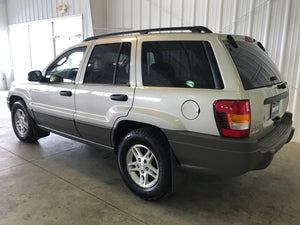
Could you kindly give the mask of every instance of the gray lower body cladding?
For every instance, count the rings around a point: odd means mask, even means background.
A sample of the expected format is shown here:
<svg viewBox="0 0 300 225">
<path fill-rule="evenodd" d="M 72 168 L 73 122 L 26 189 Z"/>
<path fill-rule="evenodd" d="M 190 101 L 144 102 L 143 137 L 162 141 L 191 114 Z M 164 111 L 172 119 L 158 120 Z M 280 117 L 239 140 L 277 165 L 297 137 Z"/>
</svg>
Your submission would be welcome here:
<svg viewBox="0 0 300 225">
<path fill-rule="evenodd" d="M 238 139 L 207 135 L 191 132 L 163 130 L 167 136 L 172 149 L 181 167 L 188 169 L 210 174 L 239 175 L 251 170 L 266 168 L 272 160 L 274 154 L 286 143 L 290 141 L 294 133 L 294 129 L 292 126 L 292 113 L 285 113 L 281 120 L 269 134 L 260 139 L 246 138 Z"/>
</svg>

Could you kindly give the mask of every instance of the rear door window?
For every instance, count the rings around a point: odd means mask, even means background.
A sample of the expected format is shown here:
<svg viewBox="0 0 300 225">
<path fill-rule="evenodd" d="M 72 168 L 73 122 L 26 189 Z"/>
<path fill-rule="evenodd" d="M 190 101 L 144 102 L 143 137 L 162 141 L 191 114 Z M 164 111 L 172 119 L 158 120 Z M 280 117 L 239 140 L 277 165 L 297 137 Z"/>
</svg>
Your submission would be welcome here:
<svg viewBox="0 0 300 225">
<path fill-rule="evenodd" d="M 143 85 L 146 86 L 173 87 L 198 88 L 215 89 L 216 87 L 213 71 L 211 65 L 217 66 L 210 44 L 205 41 L 151 41 L 142 43 L 142 65 Z M 210 52 L 211 60 L 206 52 Z M 217 71 L 219 75 L 218 68 Z"/>
<path fill-rule="evenodd" d="M 236 41 L 238 47 L 236 48 L 232 47 L 227 41 L 223 41 L 230 54 L 235 64 L 238 71 L 245 90 L 253 89 L 258 88 L 270 86 L 282 82 L 279 71 L 276 66 L 267 54 L 258 47 L 255 42 Z"/>
<path fill-rule="evenodd" d="M 129 76 L 131 43 L 123 42 L 125 43 L 120 43 L 104 44 L 95 46 L 89 60 L 84 79 L 84 83 L 97 84 L 110 84 L 125 85 L 129 85 Z"/>
</svg>

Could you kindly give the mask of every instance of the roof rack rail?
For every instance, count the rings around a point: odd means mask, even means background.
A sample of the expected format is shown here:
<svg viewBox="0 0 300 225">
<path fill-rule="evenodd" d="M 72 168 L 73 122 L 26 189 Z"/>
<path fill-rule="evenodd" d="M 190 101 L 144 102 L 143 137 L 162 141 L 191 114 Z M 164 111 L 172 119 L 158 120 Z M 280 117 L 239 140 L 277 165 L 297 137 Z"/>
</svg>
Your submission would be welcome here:
<svg viewBox="0 0 300 225">
<path fill-rule="evenodd" d="M 185 30 L 189 30 L 194 33 L 202 33 L 200 32 L 207 33 L 213 33 L 209 28 L 202 26 L 191 26 L 189 27 L 175 27 L 157 28 L 151 29 L 137 30 L 127 31 L 123 32 L 111 33 L 100 35 L 95 36 L 87 38 L 84 41 L 96 40 L 97 39 L 105 37 L 113 36 L 117 36 L 131 34 L 137 33 L 142 34 L 147 34 L 151 32 L 168 31 L 176 31 Z"/>
</svg>

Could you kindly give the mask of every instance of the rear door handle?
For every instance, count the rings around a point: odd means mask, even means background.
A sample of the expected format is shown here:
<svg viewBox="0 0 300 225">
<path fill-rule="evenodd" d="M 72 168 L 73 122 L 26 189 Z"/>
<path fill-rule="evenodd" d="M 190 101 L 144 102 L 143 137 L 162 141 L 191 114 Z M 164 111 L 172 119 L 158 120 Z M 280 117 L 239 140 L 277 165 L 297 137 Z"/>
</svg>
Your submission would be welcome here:
<svg viewBox="0 0 300 225">
<path fill-rule="evenodd" d="M 111 100 L 118 101 L 127 101 L 128 100 L 128 96 L 123 94 L 113 94 L 110 96 Z"/>
<path fill-rule="evenodd" d="M 70 91 L 60 91 L 60 93 L 58 93 L 62 96 L 66 96 L 68 97 L 72 96 L 72 92 Z"/>
</svg>

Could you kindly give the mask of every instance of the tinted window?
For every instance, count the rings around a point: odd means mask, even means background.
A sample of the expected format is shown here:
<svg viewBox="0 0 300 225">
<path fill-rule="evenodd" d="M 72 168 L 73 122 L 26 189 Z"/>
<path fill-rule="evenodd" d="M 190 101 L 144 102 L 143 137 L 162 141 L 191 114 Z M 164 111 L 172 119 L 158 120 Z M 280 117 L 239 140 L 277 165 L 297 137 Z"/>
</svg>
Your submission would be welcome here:
<svg viewBox="0 0 300 225">
<path fill-rule="evenodd" d="M 122 43 L 122 45 L 119 56 L 118 63 L 118 67 L 115 69 L 117 70 L 116 73 L 115 84 L 125 85 L 129 85 L 130 64 L 130 59 L 131 43 Z"/>
<path fill-rule="evenodd" d="M 215 88 L 215 84 L 212 71 L 210 65 L 209 60 L 206 53 L 206 49 L 211 48 L 208 42 L 198 41 L 163 41 L 159 42 L 144 42 L 142 46 L 142 62 L 143 84 L 145 86 L 183 87 L 192 88 Z"/>
<path fill-rule="evenodd" d="M 241 41 L 237 41 L 238 48 L 233 47 L 226 41 L 224 41 L 225 45 L 227 48 L 236 66 L 242 81 L 245 90 L 263 87 L 270 86 L 275 84 L 281 82 L 280 74 L 277 68 L 268 55 L 257 46 L 256 43 Z"/>
<path fill-rule="evenodd" d="M 46 72 L 46 77 L 49 78 L 50 82 L 56 82 L 57 78 L 62 78 L 64 82 L 71 82 L 75 80 L 76 76 L 82 60 L 86 47 L 82 47 L 74 49 L 73 49 L 65 53 L 53 62 L 48 68 Z"/>
<path fill-rule="evenodd" d="M 91 83 L 112 84 L 113 82 L 113 78 L 119 50 L 120 46 L 120 43 L 115 43 L 113 44 L 108 44 L 95 46 L 95 47 L 89 60 L 86 71 L 84 81 L 86 83 Z"/>
<path fill-rule="evenodd" d="M 95 46 L 95 47 L 89 60 L 87 68 L 85 74 L 84 82 L 87 83 L 112 84 L 124 84 L 129 85 L 129 75 L 130 57 L 130 53 L 131 43 L 115 43 L 113 44 L 107 44 Z"/>
</svg>

